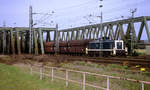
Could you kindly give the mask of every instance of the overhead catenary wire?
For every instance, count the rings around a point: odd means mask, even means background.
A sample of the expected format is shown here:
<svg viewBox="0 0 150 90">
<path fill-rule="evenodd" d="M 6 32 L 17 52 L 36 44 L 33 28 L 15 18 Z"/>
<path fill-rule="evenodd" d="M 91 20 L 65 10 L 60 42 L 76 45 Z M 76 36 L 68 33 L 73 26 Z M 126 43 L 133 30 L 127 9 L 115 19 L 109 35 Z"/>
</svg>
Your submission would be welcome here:
<svg viewBox="0 0 150 90">
<path fill-rule="evenodd" d="M 73 26 L 70 28 L 83 26 L 90 25 L 92 25 L 90 24 L 89 23 L 89 22 L 85 20 L 84 22 L 82 21 L 83 22 L 79 21 L 71 23 L 68 25 L 69 24 L 66 25 L 61 23 L 61 26 L 65 26 L 66 27 L 61 29 L 65 29 L 71 26 Z M 103 21 L 105 22 L 102 23 L 108 22 L 109 20 L 109 22 L 113 21 L 117 19 L 122 20 L 121 15 L 120 18 L 118 17 L 109 18 Z M 95 21 L 95 23 L 93 20 L 92 24 L 97 24 L 99 24 L 99 21 Z"/>
<path fill-rule="evenodd" d="M 117 11 L 114 12 L 104 13 L 104 17 L 106 16 L 106 17 L 110 16 L 109 17 L 112 16 L 110 15 L 116 12 L 117 13 L 119 12 Z M 121 20 L 121 13 L 119 13 L 119 17 L 117 16 L 118 17 L 114 17 L 109 18 L 111 21 L 111 18 L 115 19 L 119 18 L 118 19 L 120 18 Z M 95 18 L 96 20 L 96 16 L 99 16 L 97 15 L 96 14 L 99 14 L 96 12 L 94 12 L 95 14 Z M 108 20 L 108 17 L 107 19 L 105 17 L 104 19 L 105 20 L 103 21 Z M 73 18 L 73 17 L 76 18 L 76 16 L 74 16 L 70 18 L 74 19 Z M 124 16 L 124 18 L 129 18 L 126 16 Z M 66 15 L 65 17 L 68 19 L 68 17 Z M 84 16 L 82 15 L 79 16 L 84 17 L 85 15 Z M 61 17 L 63 17 L 62 14 Z M 127 11 L 127 10 L 126 9 L 126 11 Z M 129 12 L 129 14 L 130 14 L 130 13 Z M 78 17 L 78 16 L 77 15 L 77 17 Z"/>
<path fill-rule="evenodd" d="M 126 7 L 119 9 L 117 11 L 124 10 Z M 63 9 L 63 8 L 62 9 L 58 9 L 58 10 L 65 10 L 66 11 L 67 8 L 65 8 Z M 104 11 L 104 13 L 110 13 L 110 12 L 106 12 Z M 61 16 L 66 16 L 61 14 Z M 68 7 L 68 9 L 72 9 Z M 113 9 L 116 9 L 116 8 L 113 8 Z M 57 14 L 58 12 L 56 12 Z M 74 7 L 74 6 L 71 6 Z M 57 8 L 56 11 L 57 11 Z M 87 7 L 86 8 L 87 9 Z M 85 4 L 85 3 L 84 3 Z M 78 5 L 77 6 L 78 6 Z M 91 7 L 91 6 L 90 7 Z M 95 6 L 94 6 L 95 7 Z M 96 6 L 97 7 L 97 6 Z M 78 8 L 78 7 L 77 7 Z"/>
<path fill-rule="evenodd" d="M 57 22 L 59 22 L 58 18 L 60 17 L 64 17 L 65 16 L 68 20 L 68 17 L 67 16 L 62 14 L 61 12 L 68 12 L 66 10 L 72 9 L 75 8 L 85 7 L 88 3 L 95 3 L 95 1 L 91 0 L 89 1 L 87 1 L 87 2 L 76 5 L 71 6 L 59 9 L 54 9 L 56 13 L 55 16 L 58 16 L 54 18 L 56 18 L 55 21 L 57 18 Z M 127 11 L 126 7 L 122 7 L 121 9 L 119 7 L 119 9 L 116 7 L 112 9 L 115 9 L 113 10 L 117 9 L 117 11 L 110 12 L 104 11 L 104 15 L 107 17 L 111 14 L 112 14 L 121 10 L 125 11 Z M 115 20 L 122 19 L 121 16 L 121 14 L 119 15 L 120 17 L 114 17 L 108 18 L 104 18 L 104 23 L 106 21 L 110 21 Z M 89 7 L 84 8 L 86 9 L 90 8 L 97 7 L 96 5 L 93 5 Z M 98 20 L 97 18 L 93 18 L 95 19 L 91 21 L 94 21 L 95 24 L 96 22 L 97 24 Z M 43 17 L 46 18 L 41 20 L 42 21 L 38 20 L 43 23 L 43 21 L 48 20 L 46 19 L 50 19 L 48 18 Z M 73 18 L 72 18 L 68 21 L 73 21 L 73 19 L 77 18 L 75 17 Z M 125 5 L 132 5 L 135 3 L 130 4 L 131 3 L 127 4 Z M 66 19 L 63 18 L 63 20 L 67 21 L 66 20 Z M 84 16 L 80 15 L 78 15 L 82 17 Z M 98 13 L 97 11 L 93 11 L 93 12 L 97 12 Z M 61 15 L 58 14 L 61 13 Z M 124 17 L 127 18 L 129 17 Z M 62 19 L 61 20 L 62 22 Z"/>
<path fill-rule="evenodd" d="M 125 8 L 128 8 L 125 6 L 130 6 L 137 5 L 138 3 L 138 5 L 142 2 L 143 4 L 143 1 L 140 1 L 136 3 L 131 3 L 130 5 L 130 3 L 123 5 L 124 6 L 120 9 L 120 6 L 115 7 L 110 9 L 106 11 L 104 9 L 104 13 L 110 13 L 110 11 L 115 10 L 117 9 L 117 11 L 124 10 L 129 10 Z M 60 9 L 59 9 L 54 10 L 58 13 L 59 13 L 59 10 L 62 12 L 66 12 L 65 11 L 73 8 L 78 8 L 80 7 L 74 7 L 77 6 L 81 6 L 79 5 L 74 5 L 76 6 L 72 6 Z M 92 8 L 97 8 L 95 7 L 99 8 L 95 5 L 90 5 L 90 7 L 85 7 L 85 9 L 88 9 L 94 7 Z M 87 4 L 85 3 L 84 3 L 85 5 Z M 82 5 L 81 7 L 83 7 Z M 61 14 L 62 16 L 62 13 Z M 71 7 L 72 7 L 72 8 L 71 8 Z M 119 8 L 118 8 L 118 7 L 119 7 Z"/>
<path fill-rule="evenodd" d="M 45 22 L 44 21 L 50 17 L 51 16 L 46 16 L 48 17 L 42 17 L 41 19 L 37 20 L 38 21 L 34 23 L 38 24 Z"/>
<path fill-rule="evenodd" d="M 52 10 L 52 13 L 34 13 L 32 14 L 41 15 L 39 16 L 43 15 L 42 18 L 41 16 L 39 20 L 35 20 L 34 25 L 40 24 L 44 24 L 42 23 L 47 24 L 45 21 L 49 19 L 53 14 L 54 12 Z"/>
<path fill-rule="evenodd" d="M 93 3 L 93 0 L 89 0 L 89 1 L 79 4 L 71 6 L 66 7 L 59 9 L 53 9 L 58 12 L 62 12 L 62 11 L 71 9 L 76 8 L 80 8 L 84 6 L 84 5 L 88 5 L 90 2 L 90 4 Z"/>
</svg>

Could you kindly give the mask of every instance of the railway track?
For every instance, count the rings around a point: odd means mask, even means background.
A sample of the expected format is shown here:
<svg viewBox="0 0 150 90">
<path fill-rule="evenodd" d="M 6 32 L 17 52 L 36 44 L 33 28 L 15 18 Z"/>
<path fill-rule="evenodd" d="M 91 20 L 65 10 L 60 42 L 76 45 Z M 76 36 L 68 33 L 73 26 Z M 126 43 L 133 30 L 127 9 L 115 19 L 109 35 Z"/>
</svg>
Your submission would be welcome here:
<svg viewBox="0 0 150 90">
<path fill-rule="evenodd" d="M 70 58 L 68 57 L 69 62 L 70 60 L 73 61 L 88 61 L 98 63 L 113 64 L 120 64 L 127 63 L 132 66 L 133 65 L 140 65 L 146 67 L 150 67 L 150 60 L 148 59 L 142 59 L 128 58 L 111 58 L 113 57 L 107 58 L 97 58 L 93 57 L 95 58 L 89 57 L 78 57 Z"/>
<path fill-rule="evenodd" d="M 82 56 L 78 56 L 62 55 L 56 55 L 58 56 L 54 55 L 46 55 L 43 57 L 39 56 L 41 57 L 38 56 L 32 57 L 29 58 L 28 54 L 27 56 L 23 56 L 27 59 L 29 59 L 36 60 L 42 62 L 46 62 L 50 61 L 58 63 L 64 62 L 69 61 L 67 62 L 78 61 L 84 61 L 89 62 L 87 61 L 96 63 L 109 64 L 119 64 L 123 65 L 124 63 L 128 63 L 126 64 L 133 66 L 134 64 L 134 66 L 136 65 L 140 65 L 145 67 L 149 67 L 150 69 L 150 56 L 144 57 L 146 56 L 142 57 L 127 57 L 129 58 L 125 57 L 94 57 Z"/>
</svg>

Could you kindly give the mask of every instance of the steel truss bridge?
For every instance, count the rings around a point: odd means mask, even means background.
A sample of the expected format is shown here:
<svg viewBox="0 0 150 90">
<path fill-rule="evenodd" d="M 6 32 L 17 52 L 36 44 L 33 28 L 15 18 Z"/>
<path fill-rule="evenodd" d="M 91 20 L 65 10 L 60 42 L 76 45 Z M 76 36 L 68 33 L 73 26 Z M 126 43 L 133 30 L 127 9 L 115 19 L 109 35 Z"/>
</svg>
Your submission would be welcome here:
<svg viewBox="0 0 150 90">
<path fill-rule="evenodd" d="M 149 20 L 150 22 L 150 16 L 144 16 L 142 17 L 133 18 L 129 19 L 121 20 L 110 22 L 103 23 L 102 25 L 100 24 L 91 25 L 79 27 L 66 29 L 62 30 L 59 31 L 59 36 L 60 40 L 68 41 L 69 40 L 78 40 L 87 39 L 91 39 L 102 38 L 100 37 L 105 36 L 110 37 L 111 40 L 116 40 L 121 39 L 125 40 L 126 39 L 125 36 L 130 34 L 132 31 L 133 37 L 133 39 L 137 40 L 135 41 L 140 41 L 141 37 L 143 31 L 146 30 L 146 34 L 148 38 L 149 42 L 150 42 L 150 33 L 148 23 Z M 136 30 L 135 24 L 138 23 L 139 26 L 140 24 L 140 26 L 139 30 Z M 127 27 L 125 31 L 124 25 L 125 26 Z M 145 30 L 144 28 L 145 26 Z"/>
<path fill-rule="evenodd" d="M 75 40 L 94 39 L 100 38 L 104 36 L 106 36 L 110 38 L 112 40 L 117 40 L 121 39 L 125 41 L 127 40 L 126 36 L 130 35 L 132 33 L 133 40 L 137 42 L 139 42 L 141 39 L 142 33 L 145 32 L 149 43 L 150 43 L 150 33 L 149 28 L 150 28 L 148 24 L 150 20 L 150 16 L 141 16 L 143 17 L 139 17 L 121 20 L 103 23 L 102 24 L 98 24 L 83 26 L 74 28 L 70 28 L 62 30 L 58 30 L 58 28 L 33 28 L 33 36 L 32 53 L 37 54 L 44 54 L 44 47 L 43 42 L 56 41 L 60 40 L 64 41 Z M 10 27 L 0 27 L 0 53 L 7 54 L 14 54 L 29 53 L 29 29 L 28 27 L 18 27 L 14 28 Z M 42 39 L 46 36 L 46 40 Z M 138 31 L 137 28 L 137 27 L 140 27 Z"/>
</svg>

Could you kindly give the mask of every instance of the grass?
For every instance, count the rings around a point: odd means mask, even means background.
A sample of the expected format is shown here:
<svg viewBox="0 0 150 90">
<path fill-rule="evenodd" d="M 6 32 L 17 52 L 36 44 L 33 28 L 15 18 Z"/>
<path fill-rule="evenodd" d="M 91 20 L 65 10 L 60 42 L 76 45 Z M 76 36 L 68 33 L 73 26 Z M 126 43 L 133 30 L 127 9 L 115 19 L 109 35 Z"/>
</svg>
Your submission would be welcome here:
<svg viewBox="0 0 150 90">
<path fill-rule="evenodd" d="M 149 76 L 150 72 L 147 76 L 147 73 L 135 73 L 127 71 L 126 70 L 130 69 L 129 67 L 125 66 L 118 65 L 114 64 L 110 64 L 106 66 L 107 65 L 100 65 L 95 63 L 85 62 L 75 61 L 77 62 L 72 63 L 62 64 L 62 67 L 66 68 L 70 68 L 71 69 L 85 71 L 97 73 L 107 75 L 123 77 L 129 78 L 137 80 L 141 80 L 150 81 Z M 111 90 L 141 90 L 141 84 L 139 83 L 132 82 L 124 80 L 110 79 L 110 84 Z M 106 78 L 104 77 L 100 77 L 88 75 L 86 75 L 86 81 L 92 83 L 96 83 L 95 85 L 106 87 Z M 145 90 L 150 90 L 150 85 L 145 85 Z M 118 69 L 119 71 L 116 70 Z"/>
<path fill-rule="evenodd" d="M 52 83 L 49 78 L 45 78 L 44 80 L 40 80 L 38 75 L 34 75 L 34 76 L 29 75 L 29 71 L 27 74 L 27 72 L 23 72 L 22 70 L 18 68 L 13 66 L 9 66 L 4 64 L 0 64 L 0 90 L 81 90 L 81 87 L 80 86 L 75 84 L 69 83 L 69 87 L 67 88 L 66 89 L 64 81 L 56 80 L 55 79 Z"/>
<path fill-rule="evenodd" d="M 29 74 L 29 70 L 23 68 L 19 68 L 15 66 L 6 65 L 4 64 L 0 64 L 0 90 L 82 90 L 82 86 L 74 83 L 70 83 L 69 81 L 69 87 L 66 88 L 65 85 L 65 81 L 56 79 L 54 77 L 54 81 L 52 82 L 49 77 L 44 77 L 44 79 L 42 80 L 40 80 L 39 75 L 35 74 L 31 75 Z M 127 68 L 129 67 L 112 64 L 105 66 L 107 65 L 100 65 L 95 63 L 87 62 L 83 62 L 78 61 L 74 62 L 68 63 L 63 63 L 59 65 L 59 66 L 64 68 L 78 70 L 91 72 L 108 75 L 115 76 L 117 76 L 131 78 L 139 80 L 143 80 L 150 81 L 150 77 L 146 74 L 140 73 L 133 73 L 116 71 L 113 69 L 117 69 L 126 70 L 130 68 Z M 110 89 L 113 90 L 141 90 L 141 84 L 139 83 L 135 83 L 124 80 L 110 79 Z M 87 82 L 94 85 L 101 86 L 106 88 L 106 81 L 107 81 L 105 77 L 101 77 L 89 75 L 86 75 L 86 82 Z M 82 78 L 83 80 L 82 74 L 76 73 L 70 73 L 69 71 L 69 79 L 80 81 L 82 82 Z M 55 70 L 54 74 L 60 76 L 60 77 L 64 77 L 65 73 L 66 72 L 62 71 Z M 145 90 L 150 90 L 150 86 L 149 85 L 145 85 Z M 90 87 L 86 87 L 86 90 L 95 90 L 95 89 Z M 48 75 L 49 73 L 49 68 L 48 70 Z M 6 56 L 6 60 L 8 59 Z M 38 69 L 37 69 L 38 71 L 40 70 Z"/>
</svg>

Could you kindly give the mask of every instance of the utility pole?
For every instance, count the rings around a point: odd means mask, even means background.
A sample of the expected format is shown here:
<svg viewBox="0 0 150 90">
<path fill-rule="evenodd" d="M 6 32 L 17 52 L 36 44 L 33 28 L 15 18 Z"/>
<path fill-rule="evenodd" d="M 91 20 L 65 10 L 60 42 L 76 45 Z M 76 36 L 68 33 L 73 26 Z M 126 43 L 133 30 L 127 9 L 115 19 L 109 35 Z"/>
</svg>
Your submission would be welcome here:
<svg viewBox="0 0 150 90">
<path fill-rule="evenodd" d="M 103 35 L 102 36 L 103 33 L 102 28 L 103 18 L 103 14 L 101 8 L 104 6 L 100 3 L 104 0 L 99 0 L 100 2 L 99 9 L 100 7 L 101 13 L 100 11 L 100 16 L 96 16 L 100 18 L 100 24 L 101 36 L 100 35 L 101 39 Z"/>
<path fill-rule="evenodd" d="M 131 40 L 131 56 L 133 53 L 134 47 L 133 34 L 133 29 L 134 29 L 132 25 L 131 26 L 130 38 Z M 131 14 L 131 17 L 133 20 L 134 16 L 134 15 L 137 10 L 137 8 L 133 9 L 130 10 Z M 132 23 L 132 22 L 131 21 L 131 23 Z"/>
<path fill-rule="evenodd" d="M 3 31 L 3 54 L 5 54 L 6 46 L 6 33 L 4 29 Z M 5 30 L 6 25 L 5 21 L 3 21 L 3 26 Z"/>
<path fill-rule="evenodd" d="M 101 31 L 100 40 L 101 38 L 100 43 L 100 49 L 102 49 L 103 48 L 102 41 L 101 41 L 103 38 L 102 39 L 103 35 L 101 34 L 105 34 L 104 33 L 102 29 L 103 24 L 102 26 L 103 21 L 103 17 L 102 8 L 103 7 L 102 2 L 104 0 L 98 0 L 100 1 L 99 8 L 101 12 L 100 11 L 100 16 L 96 16 L 100 18 L 100 29 Z M 99 56 L 102 56 L 102 52 L 99 52 Z"/>
<path fill-rule="evenodd" d="M 133 9 L 130 10 L 131 14 L 131 18 L 134 18 L 134 15 L 137 10 L 137 8 Z"/>
<path fill-rule="evenodd" d="M 32 13 L 33 15 L 32 10 L 32 6 L 30 6 L 29 9 L 29 54 L 31 54 L 33 50 L 33 34 L 32 36 L 33 31 L 32 33 L 33 22 Z"/>
<path fill-rule="evenodd" d="M 58 54 L 59 52 L 59 42 L 58 29 L 58 24 L 56 24 L 56 33 L 55 31 L 56 35 L 56 46 L 55 53 Z"/>
<path fill-rule="evenodd" d="M 104 34 L 103 30 L 102 29 L 103 24 L 102 26 L 103 20 L 103 13 L 101 11 L 101 15 L 100 19 L 101 17 L 100 25 L 101 33 L 101 38 L 103 35 L 102 34 Z"/>
<path fill-rule="evenodd" d="M 33 37 L 34 37 L 35 30 L 33 30 L 33 26 L 37 25 L 39 23 L 43 22 L 45 19 L 39 22 L 33 23 L 33 15 L 40 14 L 38 15 L 43 15 L 41 14 L 46 15 L 51 15 L 55 12 L 53 11 L 52 10 L 52 14 L 46 13 L 33 13 L 32 7 L 30 4 L 29 9 L 29 54 L 35 53 L 34 50 L 34 45 L 36 44 L 33 43 L 34 39 Z M 42 34 L 41 33 L 41 35 L 42 35 Z"/>
</svg>

